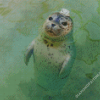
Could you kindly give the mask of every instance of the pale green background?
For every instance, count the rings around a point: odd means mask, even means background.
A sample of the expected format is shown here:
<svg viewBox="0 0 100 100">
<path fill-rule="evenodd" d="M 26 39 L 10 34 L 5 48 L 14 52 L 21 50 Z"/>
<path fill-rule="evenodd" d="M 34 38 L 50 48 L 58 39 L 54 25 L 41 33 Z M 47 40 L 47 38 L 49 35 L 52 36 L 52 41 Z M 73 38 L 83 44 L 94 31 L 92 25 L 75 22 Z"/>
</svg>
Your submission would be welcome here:
<svg viewBox="0 0 100 100">
<path fill-rule="evenodd" d="M 63 94 L 65 99 L 63 100 L 76 100 L 75 95 L 79 93 L 91 79 L 87 78 L 86 75 L 88 73 L 93 73 L 93 77 L 98 74 L 99 71 L 100 73 L 100 0 L 0 0 L 0 100 L 34 100 L 33 93 L 34 95 L 34 87 L 33 90 L 32 89 L 33 85 L 31 79 L 33 79 L 34 78 L 33 73 L 33 66 L 32 57 L 27 67 L 24 63 L 24 58 L 23 60 L 25 50 L 26 48 L 29 44 L 38 34 L 41 30 L 42 25 L 47 17 L 53 12 L 60 11 L 62 7 L 63 8 L 66 8 L 70 10 L 70 14 L 74 22 L 74 34 L 73 34 L 76 46 L 77 52 L 77 56 L 71 73 L 63 91 Z M 100 100 L 100 76 L 76 99 L 79 100 Z"/>
</svg>

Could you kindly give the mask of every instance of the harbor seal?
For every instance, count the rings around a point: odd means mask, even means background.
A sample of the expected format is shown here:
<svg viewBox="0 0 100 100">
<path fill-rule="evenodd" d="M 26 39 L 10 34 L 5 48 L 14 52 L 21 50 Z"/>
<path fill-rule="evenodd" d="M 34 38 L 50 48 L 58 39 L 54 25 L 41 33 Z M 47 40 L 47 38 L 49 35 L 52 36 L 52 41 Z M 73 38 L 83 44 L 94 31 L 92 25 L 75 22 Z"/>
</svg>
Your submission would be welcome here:
<svg viewBox="0 0 100 100">
<path fill-rule="evenodd" d="M 34 39 L 27 49 L 26 53 L 25 54 L 25 64 L 28 65 L 29 60 L 31 56 L 32 55 L 33 55 L 34 67 L 34 73 L 35 81 L 36 83 L 47 91 L 49 91 L 48 94 L 49 95 L 57 95 L 58 92 L 59 94 L 65 84 L 70 73 L 75 59 L 76 53 L 73 37 L 73 22 L 69 14 L 69 11 L 65 9 L 63 9 L 59 12 L 54 13 L 48 17 L 43 26 L 43 32 L 35 39 Z M 50 92 L 51 91 L 53 92 Z"/>
</svg>

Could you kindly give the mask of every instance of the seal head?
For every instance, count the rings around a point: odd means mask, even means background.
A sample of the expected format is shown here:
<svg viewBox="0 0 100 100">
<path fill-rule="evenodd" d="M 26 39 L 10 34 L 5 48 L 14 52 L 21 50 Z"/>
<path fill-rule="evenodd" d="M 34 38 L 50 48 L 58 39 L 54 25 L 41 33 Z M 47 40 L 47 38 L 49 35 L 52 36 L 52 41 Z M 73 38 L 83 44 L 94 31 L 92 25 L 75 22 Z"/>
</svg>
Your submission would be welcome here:
<svg viewBox="0 0 100 100">
<path fill-rule="evenodd" d="M 72 19 L 70 18 L 69 13 L 67 10 L 62 9 L 60 12 L 54 13 L 50 16 L 49 16 L 45 22 L 43 28 L 44 26 L 45 34 L 48 38 L 53 38 L 58 39 L 59 38 L 63 38 L 67 35 L 68 38 L 68 34 L 72 33 L 73 23 Z"/>
</svg>

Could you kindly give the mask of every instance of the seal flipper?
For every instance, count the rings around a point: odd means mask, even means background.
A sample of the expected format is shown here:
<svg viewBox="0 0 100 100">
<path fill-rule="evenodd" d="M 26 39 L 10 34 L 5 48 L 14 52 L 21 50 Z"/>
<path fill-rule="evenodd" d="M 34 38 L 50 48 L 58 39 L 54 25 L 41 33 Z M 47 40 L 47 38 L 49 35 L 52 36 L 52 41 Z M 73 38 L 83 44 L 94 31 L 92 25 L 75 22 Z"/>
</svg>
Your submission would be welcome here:
<svg viewBox="0 0 100 100">
<path fill-rule="evenodd" d="M 32 41 L 32 42 L 27 49 L 27 50 L 24 56 L 24 61 L 27 66 L 29 61 L 29 60 L 31 56 L 33 53 L 34 49 L 34 45 L 35 41 Z"/>
<path fill-rule="evenodd" d="M 64 61 L 59 74 L 59 77 L 63 79 L 64 78 L 68 76 L 69 76 L 70 73 L 72 68 L 73 60 L 69 54 L 66 56 L 66 57 L 65 61 Z"/>
</svg>

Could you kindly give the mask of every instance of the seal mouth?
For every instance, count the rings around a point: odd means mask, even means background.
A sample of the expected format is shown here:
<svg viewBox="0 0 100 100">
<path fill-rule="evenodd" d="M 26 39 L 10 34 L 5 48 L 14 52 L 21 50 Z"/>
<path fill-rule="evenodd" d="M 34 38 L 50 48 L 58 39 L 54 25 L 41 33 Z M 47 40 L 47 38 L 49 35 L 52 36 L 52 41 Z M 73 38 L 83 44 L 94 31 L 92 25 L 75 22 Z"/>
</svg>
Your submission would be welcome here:
<svg viewBox="0 0 100 100">
<path fill-rule="evenodd" d="M 51 30 L 48 32 L 53 33 L 53 31 Z"/>
<path fill-rule="evenodd" d="M 54 34 L 54 33 L 51 29 L 49 32 Z"/>
<path fill-rule="evenodd" d="M 46 31 L 48 35 L 53 36 L 60 36 L 61 34 L 61 30 L 63 29 L 59 28 L 58 29 L 50 27 L 49 27 L 45 27 L 45 31 Z"/>
<path fill-rule="evenodd" d="M 54 34 L 52 35 L 55 35 L 56 37 L 57 34 L 51 30 L 47 31 Z"/>
</svg>

